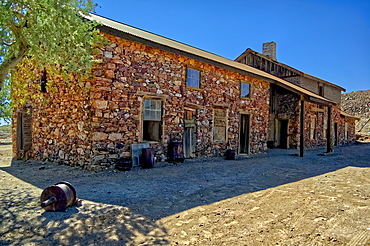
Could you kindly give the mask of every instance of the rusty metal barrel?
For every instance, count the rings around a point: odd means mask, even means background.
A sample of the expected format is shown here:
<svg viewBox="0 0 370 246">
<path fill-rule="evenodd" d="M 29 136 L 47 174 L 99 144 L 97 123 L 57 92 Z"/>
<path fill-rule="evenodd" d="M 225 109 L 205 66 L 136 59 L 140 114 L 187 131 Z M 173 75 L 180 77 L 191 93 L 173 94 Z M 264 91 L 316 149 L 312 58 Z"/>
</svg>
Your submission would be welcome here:
<svg viewBox="0 0 370 246">
<path fill-rule="evenodd" d="M 50 186 L 43 190 L 43 191 L 40 198 L 41 206 L 43 208 L 47 211 L 63 212 L 67 209 L 66 208 L 73 205 L 77 202 L 77 198 L 76 191 L 72 184 L 68 182 L 63 181 L 56 184 L 52 186 Z"/>
<path fill-rule="evenodd" d="M 154 156 L 153 149 L 149 148 L 143 148 L 142 150 L 142 154 L 141 167 L 144 168 L 153 168 L 154 166 Z"/>
</svg>

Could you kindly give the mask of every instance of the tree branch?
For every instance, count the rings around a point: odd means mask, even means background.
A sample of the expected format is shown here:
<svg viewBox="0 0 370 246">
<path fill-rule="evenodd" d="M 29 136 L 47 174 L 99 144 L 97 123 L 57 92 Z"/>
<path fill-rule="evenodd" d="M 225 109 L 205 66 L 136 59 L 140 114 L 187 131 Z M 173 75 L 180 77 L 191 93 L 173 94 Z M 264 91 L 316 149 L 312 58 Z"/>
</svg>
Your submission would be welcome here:
<svg viewBox="0 0 370 246">
<path fill-rule="evenodd" d="M 9 44 L 3 41 L 2 44 L 9 47 L 15 43 L 13 42 Z"/>
<path fill-rule="evenodd" d="M 0 65 L 0 91 L 1 89 L 3 84 L 9 72 L 25 57 L 28 52 L 29 49 L 27 44 L 23 42 L 21 43 L 20 44 L 19 50 L 17 53 L 13 53 L 9 58 L 5 58 L 3 62 Z"/>
</svg>

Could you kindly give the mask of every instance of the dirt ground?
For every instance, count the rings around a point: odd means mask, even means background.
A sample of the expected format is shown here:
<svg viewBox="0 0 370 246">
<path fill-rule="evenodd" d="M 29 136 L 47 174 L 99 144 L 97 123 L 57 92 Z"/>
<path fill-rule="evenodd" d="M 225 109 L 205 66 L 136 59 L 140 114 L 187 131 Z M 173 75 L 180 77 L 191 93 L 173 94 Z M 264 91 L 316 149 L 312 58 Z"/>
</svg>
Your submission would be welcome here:
<svg viewBox="0 0 370 246">
<path fill-rule="evenodd" d="M 195 159 L 176 165 L 166 163 L 157 165 L 151 170 L 135 168 L 129 172 L 112 171 L 99 173 L 94 173 L 66 166 L 45 162 L 12 160 L 10 143 L 3 141 L 0 145 L 0 245 L 353 245 L 370 245 L 370 143 L 365 143 L 342 147 L 336 147 L 334 154 L 326 156 L 319 155 L 323 150 L 307 150 L 304 158 L 296 157 L 296 150 L 272 150 L 266 154 L 253 157 L 240 157 L 233 161 L 226 161 L 221 158 Z M 62 180 L 69 181 L 76 187 L 78 195 L 83 200 L 82 205 L 68 208 L 66 212 L 46 212 L 40 207 L 39 198 L 43 189 Z"/>
</svg>

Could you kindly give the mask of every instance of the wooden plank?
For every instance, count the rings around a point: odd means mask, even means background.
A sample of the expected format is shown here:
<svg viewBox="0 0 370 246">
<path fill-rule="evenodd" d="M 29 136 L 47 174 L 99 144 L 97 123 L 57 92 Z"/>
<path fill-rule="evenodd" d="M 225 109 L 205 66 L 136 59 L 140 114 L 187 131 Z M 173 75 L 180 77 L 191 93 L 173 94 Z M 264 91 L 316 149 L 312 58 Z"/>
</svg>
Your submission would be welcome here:
<svg viewBox="0 0 370 246">
<path fill-rule="evenodd" d="M 332 121 L 331 117 L 332 113 L 332 107 L 328 107 L 328 111 L 327 130 L 327 153 L 333 153 L 333 148 L 332 131 Z"/>
<path fill-rule="evenodd" d="M 305 110 L 305 101 L 303 100 L 301 100 L 301 104 L 300 121 L 300 157 L 304 157 L 304 146 L 305 128 L 305 116 L 304 118 Z"/>
</svg>

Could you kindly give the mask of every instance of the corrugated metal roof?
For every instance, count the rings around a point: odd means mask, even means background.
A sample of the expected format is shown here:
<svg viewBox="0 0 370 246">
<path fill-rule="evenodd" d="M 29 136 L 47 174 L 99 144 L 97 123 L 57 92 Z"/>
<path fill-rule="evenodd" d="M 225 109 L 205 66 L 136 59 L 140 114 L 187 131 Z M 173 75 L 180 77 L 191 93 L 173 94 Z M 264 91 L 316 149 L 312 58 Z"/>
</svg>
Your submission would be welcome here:
<svg viewBox="0 0 370 246">
<path fill-rule="evenodd" d="M 335 104 L 335 102 L 320 96 L 314 93 L 299 86 L 279 78 L 275 76 L 252 67 L 214 54 L 170 39 L 165 37 L 154 34 L 131 26 L 111 20 L 107 18 L 95 14 L 91 14 L 88 16 L 83 16 L 87 19 L 95 21 L 102 25 L 140 38 L 146 40 L 178 50 L 188 53 L 234 68 L 245 71 L 249 73 L 254 74 L 267 79 L 272 80 L 279 84 L 296 92 L 316 99 L 322 102 L 331 104 Z"/>
</svg>

